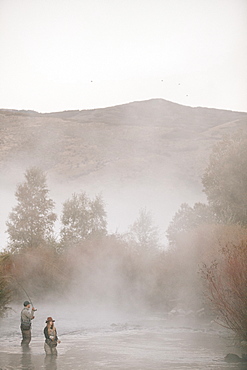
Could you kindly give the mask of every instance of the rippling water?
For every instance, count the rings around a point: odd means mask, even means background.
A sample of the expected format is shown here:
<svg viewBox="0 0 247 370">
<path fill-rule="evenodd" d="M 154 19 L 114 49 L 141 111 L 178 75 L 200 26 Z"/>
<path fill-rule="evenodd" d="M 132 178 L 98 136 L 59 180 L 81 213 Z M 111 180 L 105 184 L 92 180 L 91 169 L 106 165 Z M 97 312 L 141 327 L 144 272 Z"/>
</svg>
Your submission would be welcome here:
<svg viewBox="0 0 247 370">
<path fill-rule="evenodd" d="M 20 345 L 21 337 L 19 326 L 19 314 L 18 309 L 7 318 L 1 320 L 0 349 L 0 370 L 19 369 L 73 370 L 82 369 L 118 369 L 125 370 L 129 369 L 138 370 L 155 369 L 159 370 L 204 369 L 224 370 L 229 369 L 247 369 L 244 364 L 228 364 L 223 360 L 227 353 L 238 353 L 232 345 L 232 340 L 228 333 L 208 323 L 201 324 L 180 318 L 176 318 L 171 321 L 166 315 L 161 314 L 152 316 L 142 313 L 121 314 L 112 311 L 92 311 L 84 309 L 77 310 L 73 307 L 54 309 L 43 308 L 37 311 L 32 330 L 32 340 L 29 351 L 23 352 Z M 46 357 L 43 348 L 44 339 L 43 332 L 46 316 L 53 316 L 56 320 L 56 325 L 61 342 L 58 346 L 58 357 Z"/>
</svg>

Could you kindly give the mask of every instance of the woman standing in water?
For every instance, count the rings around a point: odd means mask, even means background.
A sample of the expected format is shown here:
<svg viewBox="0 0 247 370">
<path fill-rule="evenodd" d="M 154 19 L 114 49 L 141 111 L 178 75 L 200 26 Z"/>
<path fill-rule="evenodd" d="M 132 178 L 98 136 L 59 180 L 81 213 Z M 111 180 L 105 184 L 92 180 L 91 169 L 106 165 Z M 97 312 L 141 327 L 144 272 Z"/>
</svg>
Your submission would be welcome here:
<svg viewBox="0 0 247 370">
<path fill-rule="evenodd" d="M 56 329 L 54 325 L 55 320 L 52 319 L 52 317 L 48 317 L 46 321 L 46 326 L 44 329 L 45 341 L 44 348 L 47 355 L 57 355 L 57 350 L 56 348 L 58 343 L 60 343 L 60 340 L 58 340 L 57 333 Z"/>
</svg>

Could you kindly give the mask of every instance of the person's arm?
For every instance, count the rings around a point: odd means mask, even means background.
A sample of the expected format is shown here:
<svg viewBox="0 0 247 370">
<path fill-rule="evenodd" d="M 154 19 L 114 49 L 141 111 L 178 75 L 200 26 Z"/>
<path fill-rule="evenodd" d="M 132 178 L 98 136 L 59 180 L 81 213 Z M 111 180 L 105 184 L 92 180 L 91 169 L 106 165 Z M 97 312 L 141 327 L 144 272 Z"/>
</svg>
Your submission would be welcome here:
<svg viewBox="0 0 247 370">
<path fill-rule="evenodd" d="M 44 329 L 44 334 L 46 339 L 49 339 L 48 330 L 47 325 Z"/>
<path fill-rule="evenodd" d="M 32 320 L 34 318 L 32 310 L 31 312 L 27 310 L 26 309 L 23 313 L 23 316 L 27 318 L 28 320 Z"/>
<path fill-rule="evenodd" d="M 37 311 L 37 308 L 36 310 L 33 306 L 30 313 L 32 317 L 31 316 L 31 320 L 35 318 L 34 313 L 34 311 Z"/>
<path fill-rule="evenodd" d="M 57 334 L 57 330 L 56 329 L 55 341 L 56 339 L 57 343 L 61 343 L 61 342 L 58 338 Z"/>
</svg>

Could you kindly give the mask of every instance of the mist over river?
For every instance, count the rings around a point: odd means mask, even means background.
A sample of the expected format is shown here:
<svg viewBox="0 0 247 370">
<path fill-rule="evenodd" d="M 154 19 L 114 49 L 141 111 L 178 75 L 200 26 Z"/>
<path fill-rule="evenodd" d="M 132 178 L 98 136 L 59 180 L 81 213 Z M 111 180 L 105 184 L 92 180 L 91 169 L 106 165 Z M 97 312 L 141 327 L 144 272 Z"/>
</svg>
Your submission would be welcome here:
<svg viewBox="0 0 247 370">
<path fill-rule="evenodd" d="M 38 369 L 55 370 L 82 369 L 87 370 L 106 369 L 137 370 L 154 369 L 160 370 L 201 369 L 213 369 L 217 370 L 234 369 L 245 369 L 244 364 L 233 364 L 227 363 L 223 360 L 227 353 L 234 353 L 241 355 L 233 345 L 233 339 L 230 333 L 213 323 L 204 319 L 199 321 L 193 317 L 189 319 L 181 316 L 171 318 L 168 313 L 159 313 L 151 314 L 144 311 L 124 313 L 106 308 L 102 309 L 81 307 L 77 307 L 76 302 L 69 306 L 53 303 L 49 300 L 47 307 L 38 307 L 32 327 L 32 339 L 29 351 L 23 351 L 20 345 L 21 340 L 20 325 L 20 312 L 22 307 L 14 307 L 7 317 L 0 320 L 1 329 L 0 340 L 0 370 L 18 369 L 27 370 Z M 58 336 L 61 342 L 58 346 L 58 357 L 45 356 L 43 331 L 47 316 L 52 316 L 55 320 Z"/>
</svg>

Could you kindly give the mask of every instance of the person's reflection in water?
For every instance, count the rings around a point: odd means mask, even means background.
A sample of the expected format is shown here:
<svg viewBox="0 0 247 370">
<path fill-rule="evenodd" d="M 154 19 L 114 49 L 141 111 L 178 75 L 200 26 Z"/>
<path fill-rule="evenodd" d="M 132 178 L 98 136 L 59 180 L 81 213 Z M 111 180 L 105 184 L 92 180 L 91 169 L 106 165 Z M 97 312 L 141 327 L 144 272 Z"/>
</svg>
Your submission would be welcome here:
<svg viewBox="0 0 247 370">
<path fill-rule="evenodd" d="M 49 356 L 49 355 L 45 357 L 45 362 L 44 360 L 45 368 L 47 370 L 57 370 L 57 362 L 56 364 L 57 357 L 55 356 Z"/>
<path fill-rule="evenodd" d="M 32 364 L 31 351 L 29 346 L 27 345 L 22 347 L 21 364 L 19 365 L 21 365 L 20 369 L 25 370 L 34 370 L 35 368 Z"/>
</svg>

